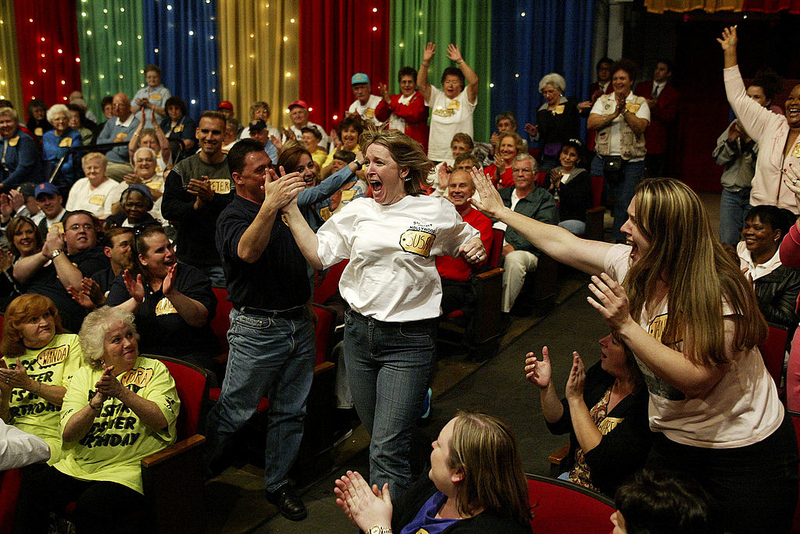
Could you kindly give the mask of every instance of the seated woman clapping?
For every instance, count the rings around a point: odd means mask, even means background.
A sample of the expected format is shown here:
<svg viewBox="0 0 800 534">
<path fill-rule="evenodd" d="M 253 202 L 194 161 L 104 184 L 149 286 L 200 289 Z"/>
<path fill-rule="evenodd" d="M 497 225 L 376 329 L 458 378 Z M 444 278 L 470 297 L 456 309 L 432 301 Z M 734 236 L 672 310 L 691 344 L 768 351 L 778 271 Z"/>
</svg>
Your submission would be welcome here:
<svg viewBox="0 0 800 534">
<path fill-rule="evenodd" d="M 582 360 L 577 352 L 573 352 L 573 363 L 566 386 L 566 399 L 559 401 L 553 384 L 548 347 L 543 347 L 541 361 L 532 352 L 527 354 L 525 370 L 527 379 L 540 388 L 542 410 L 549 430 L 555 434 L 570 433 L 570 454 L 567 460 L 567 470 L 561 478 L 612 496 L 621 483 L 643 466 L 649 452 L 652 439 L 647 417 L 648 397 L 642 375 L 630 350 L 610 334 L 599 340 L 602 353 L 600 361 L 586 371 Z"/>
<path fill-rule="evenodd" d="M 87 316 L 80 331 L 80 340 L 87 364 L 75 374 L 64 398 L 60 419 L 60 428 L 64 443 L 64 458 L 52 466 L 23 480 L 14 527 L 14 532 L 37 533 L 46 532 L 50 510 L 63 510 L 68 503 L 76 502 L 72 518 L 78 532 L 101 532 L 142 531 L 142 514 L 134 513 L 145 505 L 140 461 L 145 457 L 163 449 L 175 441 L 177 420 L 180 404 L 174 381 L 165 365 L 157 360 L 139 356 L 138 339 L 131 312 L 105 307 Z"/>
<path fill-rule="evenodd" d="M 358 472 L 349 471 L 335 482 L 336 503 L 353 523 L 366 532 L 392 532 L 404 534 L 422 532 L 503 532 L 509 534 L 531 532 L 527 485 L 514 435 L 504 423 L 491 416 L 479 413 L 460 412 L 445 425 L 432 447 L 430 471 L 409 488 L 397 503 L 393 504 L 387 483 L 380 490 L 377 485 L 370 486 Z"/>
<path fill-rule="evenodd" d="M 106 303 L 134 313 L 142 337 L 141 346 L 146 353 L 157 354 L 181 359 L 208 369 L 213 369 L 212 357 L 219 355 L 219 344 L 209 324 L 216 308 L 217 301 L 207 276 L 190 265 L 177 263 L 173 246 L 160 225 L 147 226 L 136 235 L 134 255 L 137 265 L 133 273 L 127 269 L 113 281 Z"/>
<path fill-rule="evenodd" d="M 60 318 L 53 302 L 46 297 L 36 294 L 28 294 L 17 297 L 10 303 L 5 313 L 0 351 L 3 356 L 0 360 L 0 416 L 4 421 L 45 440 L 51 451 L 51 464 L 60 459 L 62 446 L 59 424 L 59 413 L 67 387 L 82 363 L 83 353 L 77 335 L 63 333 Z"/>
</svg>

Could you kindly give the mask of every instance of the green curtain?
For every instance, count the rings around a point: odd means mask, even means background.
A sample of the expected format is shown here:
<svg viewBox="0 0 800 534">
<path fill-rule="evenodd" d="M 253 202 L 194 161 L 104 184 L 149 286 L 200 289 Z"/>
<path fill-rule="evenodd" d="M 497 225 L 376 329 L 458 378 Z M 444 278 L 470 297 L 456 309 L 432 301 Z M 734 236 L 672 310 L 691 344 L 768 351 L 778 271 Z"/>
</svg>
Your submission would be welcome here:
<svg viewBox="0 0 800 534">
<path fill-rule="evenodd" d="M 458 45 L 465 61 L 478 75 L 480 82 L 477 107 L 474 116 L 474 132 L 476 141 L 488 141 L 493 123 L 490 116 L 491 36 L 491 0 L 410 0 L 401 2 L 392 2 L 390 41 L 390 90 L 394 95 L 400 91 L 396 74 L 399 68 L 407 65 L 418 69 L 421 62 L 424 48 L 428 41 L 436 43 L 437 49 L 430 68 L 429 82 L 441 88 L 440 79 L 442 71 L 448 66 L 455 65 L 446 56 L 447 45 L 451 43 Z"/>
<path fill-rule="evenodd" d="M 19 69 L 14 12 L 14 5 L 12 1 L 2 1 L 0 5 L 0 99 L 8 99 L 13 103 L 19 115 L 20 121 L 24 122 L 26 113 L 22 99 L 21 83 L 19 76 Z"/>
<path fill-rule="evenodd" d="M 105 121 L 100 104 L 103 97 L 121 92 L 131 97 L 144 85 L 144 74 L 143 69 L 145 65 L 142 9 L 140 0 L 106 0 L 101 2 L 94 0 L 76 0 L 78 4 L 77 16 L 82 79 L 82 91 L 90 108 L 100 121 Z"/>
</svg>

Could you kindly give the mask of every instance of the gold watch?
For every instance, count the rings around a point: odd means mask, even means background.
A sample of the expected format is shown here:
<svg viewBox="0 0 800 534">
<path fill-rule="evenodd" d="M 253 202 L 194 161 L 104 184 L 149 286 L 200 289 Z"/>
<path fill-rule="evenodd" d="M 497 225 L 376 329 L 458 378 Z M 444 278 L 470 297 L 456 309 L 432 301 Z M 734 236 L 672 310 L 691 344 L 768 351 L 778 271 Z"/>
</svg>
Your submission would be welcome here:
<svg viewBox="0 0 800 534">
<path fill-rule="evenodd" d="M 392 534 L 392 530 L 391 527 L 385 527 L 377 526 L 378 525 L 371 527 L 368 532 L 368 534 Z"/>
</svg>

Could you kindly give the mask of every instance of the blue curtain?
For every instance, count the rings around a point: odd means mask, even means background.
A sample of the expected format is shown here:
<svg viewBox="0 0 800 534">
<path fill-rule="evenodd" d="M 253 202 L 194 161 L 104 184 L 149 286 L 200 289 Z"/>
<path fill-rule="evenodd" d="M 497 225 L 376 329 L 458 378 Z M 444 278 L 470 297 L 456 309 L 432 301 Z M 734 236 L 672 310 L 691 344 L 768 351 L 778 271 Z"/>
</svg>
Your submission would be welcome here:
<svg viewBox="0 0 800 534">
<path fill-rule="evenodd" d="M 588 98 L 588 90 L 593 74 L 592 56 L 595 4 L 595 0 L 513 0 L 493 3 L 492 24 L 492 119 L 498 113 L 505 110 L 514 112 L 518 122 L 518 132 L 525 137 L 524 126 L 527 121 L 535 124 L 535 113 L 544 100 L 538 89 L 539 80 L 545 75 L 552 72 L 560 73 L 566 80 L 565 96 L 584 100 Z"/>
<path fill-rule="evenodd" d="M 162 72 L 162 82 L 173 94 L 182 98 L 187 105 L 188 115 L 197 120 L 202 112 L 209 109 L 216 110 L 218 105 L 218 96 L 217 7 L 217 0 L 143 0 L 143 12 L 146 62 L 160 65 Z"/>
</svg>

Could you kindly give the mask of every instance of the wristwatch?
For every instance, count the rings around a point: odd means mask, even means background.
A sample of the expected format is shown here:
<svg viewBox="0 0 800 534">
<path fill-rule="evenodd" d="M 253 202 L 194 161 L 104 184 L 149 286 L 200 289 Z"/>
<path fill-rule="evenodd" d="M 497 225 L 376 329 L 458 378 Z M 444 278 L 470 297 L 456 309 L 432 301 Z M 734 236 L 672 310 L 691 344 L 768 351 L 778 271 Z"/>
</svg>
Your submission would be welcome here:
<svg viewBox="0 0 800 534">
<path fill-rule="evenodd" d="M 369 531 L 368 530 L 368 534 L 392 534 L 392 530 L 391 527 L 385 527 L 377 526 L 378 525 L 371 527 Z"/>
<path fill-rule="evenodd" d="M 363 168 L 364 164 L 363 162 L 360 162 L 356 159 L 352 162 L 355 163 L 357 167 L 356 170 L 357 171 L 361 170 Z"/>
<path fill-rule="evenodd" d="M 63 253 L 63 251 L 59 249 L 55 249 L 51 254 L 50 259 L 53 260 L 57 257 Z"/>
</svg>

